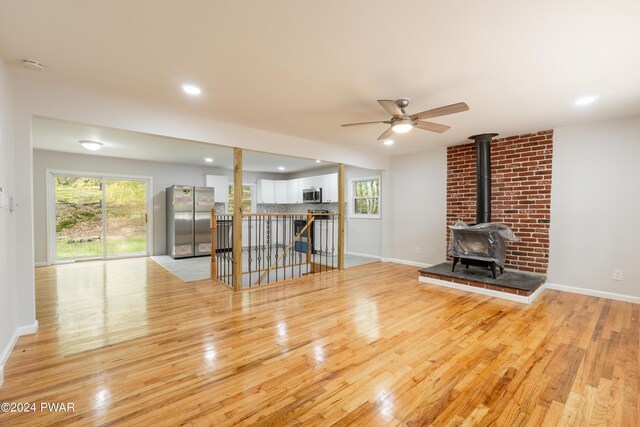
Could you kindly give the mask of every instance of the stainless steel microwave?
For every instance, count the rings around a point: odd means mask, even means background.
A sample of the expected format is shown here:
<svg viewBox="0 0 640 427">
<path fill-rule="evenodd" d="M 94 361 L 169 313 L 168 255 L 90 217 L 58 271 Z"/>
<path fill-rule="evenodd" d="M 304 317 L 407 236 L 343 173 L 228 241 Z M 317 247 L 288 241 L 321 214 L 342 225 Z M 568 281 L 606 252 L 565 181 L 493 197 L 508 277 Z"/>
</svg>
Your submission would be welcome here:
<svg viewBox="0 0 640 427">
<path fill-rule="evenodd" d="M 320 188 L 310 188 L 306 189 L 303 189 L 303 203 L 322 203 L 322 189 Z"/>
</svg>

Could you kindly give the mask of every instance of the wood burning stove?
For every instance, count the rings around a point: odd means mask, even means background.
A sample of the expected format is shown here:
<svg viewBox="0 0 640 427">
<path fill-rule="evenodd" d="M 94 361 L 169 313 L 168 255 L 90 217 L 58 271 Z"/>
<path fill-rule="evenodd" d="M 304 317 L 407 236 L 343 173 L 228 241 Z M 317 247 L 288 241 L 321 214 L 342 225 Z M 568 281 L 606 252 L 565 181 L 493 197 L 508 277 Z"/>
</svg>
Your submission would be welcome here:
<svg viewBox="0 0 640 427">
<path fill-rule="evenodd" d="M 476 175 L 477 187 L 476 210 L 476 225 L 470 226 L 460 222 L 451 227 L 451 237 L 448 255 L 453 258 L 453 264 L 452 271 L 455 271 L 456 264 L 460 261 L 465 267 L 474 266 L 490 268 L 494 279 L 496 278 L 496 266 L 503 272 L 506 250 L 506 240 L 517 240 L 511 230 L 504 224 L 491 222 L 491 158 L 490 145 L 491 139 L 498 133 L 486 133 L 468 137 L 476 141 Z"/>
<path fill-rule="evenodd" d="M 506 245 L 507 241 L 517 240 L 511 229 L 504 224 L 500 223 L 486 223 L 469 226 L 461 222 L 459 222 L 450 227 L 451 231 L 451 237 L 448 254 L 453 258 L 453 264 L 452 271 L 455 271 L 456 266 L 459 261 L 468 268 L 470 266 L 477 266 L 491 269 L 493 278 L 496 279 L 496 267 L 502 274 L 506 256 Z"/>
</svg>

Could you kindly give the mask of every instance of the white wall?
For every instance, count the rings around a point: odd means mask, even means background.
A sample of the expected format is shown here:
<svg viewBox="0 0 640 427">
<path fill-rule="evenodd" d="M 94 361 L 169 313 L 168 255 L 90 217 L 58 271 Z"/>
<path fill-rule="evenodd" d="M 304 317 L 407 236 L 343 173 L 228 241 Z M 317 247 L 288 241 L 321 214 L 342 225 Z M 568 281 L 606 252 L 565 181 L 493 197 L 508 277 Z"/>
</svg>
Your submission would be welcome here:
<svg viewBox="0 0 640 427">
<path fill-rule="evenodd" d="M 16 241 L 16 217 L 21 214 L 20 210 L 11 212 L 0 204 L 0 387 L 3 380 L 3 367 L 14 342 L 18 327 L 16 311 L 20 309 L 17 292 L 17 283 L 15 251 Z M 13 79 L 3 61 L 0 59 L 0 186 L 5 197 L 16 195 L 15 181 L 14 118 L 14 102 Z"/>
<path fill-rule="evenodd" d="M 46 264 L 47 260 L 46 170 L 51 169 L 117 175 L 130 175 L 151 177 L 153 181 L 153 201 L 154 209 L 152 213 L 153 219 L 153 242 L 152 255 L 158 255 L 166 254 L 166 200 L 165 189 L 173 184 L 178 185 L 201 186 L 205 185 L 205 175 L 224 175 L 233 178 L 233 171 L 214 167 L 185 165 L 124 159 L 101 156 L 75 154 L 41 150 L 34 150 L 33 155 L 34 221 L 34 248 L 36 265 Z M 255 183 L 259 178 L 274 179 L 278 174 L 246 172 L 242 174 L 244 183 Z"/>
<path fill-rule="evenodd" d="M 392 158 L 390 162 L 391 188 L 391 201 L 392 217 L 389 230 L 391 234 L 390 243 L 390 258 L 425 264 L 437 264 L 445 261 L 446 191 L 447 167 L 446 148 L 439 148 L 425 152 Z M 415 252 L 419 247 L 419 253 Z"/>
<path fill-rule="evenodd" d="M 640 187 L 640 116 L 629 119 L 604 122 L 554 129 L 554 138 L 552 197 L 550 233 L 550 261 L 548 273 L 550 282 L 568 286 L 640 297 L 640 249 L 638 245 L 640 241 Z M 612 269 L 624 269 L 624 281 L 612 281 Z"/>
</svg>

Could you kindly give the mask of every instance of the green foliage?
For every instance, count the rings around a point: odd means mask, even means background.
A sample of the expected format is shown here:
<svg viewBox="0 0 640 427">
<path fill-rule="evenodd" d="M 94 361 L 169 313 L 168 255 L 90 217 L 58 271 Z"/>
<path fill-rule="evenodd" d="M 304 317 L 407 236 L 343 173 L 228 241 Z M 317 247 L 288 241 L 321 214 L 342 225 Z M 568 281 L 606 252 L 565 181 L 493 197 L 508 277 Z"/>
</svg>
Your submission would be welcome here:
<svg viewBox="0 0 640 427">
<path fill-rule="evenodd" d="M 243 196 L 243 213 L 251 213 L 252 201 L 252 186 L 248 185 L 243 185 L 242 198 Z M 228 212 L 233 214 L 234 202 L 234 185 L 229 185 L 229 195 Z"/>
<path fill-rule="evenodd" d="M 107 248 L 109 254 L 123 254 L 135 252 L 145 252 L 146 240 L 145 214 L 146 210 L 146 182 L 140 181 L 97 178 L 56 176 L 54 189 L 56 204 L 57 255 L 59 259 L 70 258 L 98 257 L 102 255 L 102 241 L 80 242 L 70 243 L 73 239 L 102 236 L 103 208 L 103 184 L 106 208 Z"/>
<path fill-rule="evenodd" d="M 359 181 L 354 182 L 354 214 L 379 214 L 380 179 L 375 179 Z"/>
<path fill-rule="evenodd" d="M 90 242 L 75 243 L 71 243 L 66 239 L 57 239 L 56 246 L 56 253 L 57 259 L 93 258 L 102 257 L 102 241 L 98 240 Z M 107 255 L 117 255 L 137 253 L 142 253 L 146 252 L 146 236 L 137 236 L 123 239 L 115 239 L 107 241 Z"/>
</svg>

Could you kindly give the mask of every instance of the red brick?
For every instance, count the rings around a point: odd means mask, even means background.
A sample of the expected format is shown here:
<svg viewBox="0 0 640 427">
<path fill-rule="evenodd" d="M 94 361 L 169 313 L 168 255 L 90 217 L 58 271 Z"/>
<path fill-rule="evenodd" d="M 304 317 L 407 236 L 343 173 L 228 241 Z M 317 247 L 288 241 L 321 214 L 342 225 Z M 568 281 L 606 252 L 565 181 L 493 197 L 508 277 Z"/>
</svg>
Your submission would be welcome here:
<svg viewBox="0 0 640 427">
<path fill-rule="evenodd" d="M 541 219 L 550 220 L 551 171 L 552 169 L 553 135 L 552 129 L 534 133 L 511 136 L 492 140 L 492 201 L 493 221 L 506 222 L 522 240 L 510 245 L 507 251 L 507 268 L 516 268 L 527 271 L 546 273 L 548 262 L 548 237 L 549 223 L 539 223 Z M 473 142 L 447 148 L 447 225 L 454 224 L 459 218 L 466 222 L 475 222 L 476 183 L 475 174 L 475 146 Z M 451 236 L 447 229 L 447 242 Z"/>
</svg>

